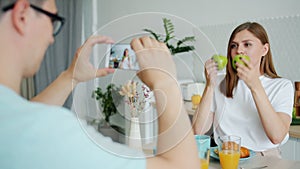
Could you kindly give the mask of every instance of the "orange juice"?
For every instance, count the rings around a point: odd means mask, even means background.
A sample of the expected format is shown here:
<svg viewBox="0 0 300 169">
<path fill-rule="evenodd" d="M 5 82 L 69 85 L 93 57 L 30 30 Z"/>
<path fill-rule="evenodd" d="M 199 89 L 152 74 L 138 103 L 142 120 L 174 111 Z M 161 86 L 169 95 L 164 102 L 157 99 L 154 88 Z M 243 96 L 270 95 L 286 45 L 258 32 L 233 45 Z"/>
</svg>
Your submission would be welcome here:
<svg viewBox="0 0 300 169">
<path fill-rule="evenodd" d="M 209 163 L 207 159 L 200 159 L 200 168 L 203 169 L 208 169 L 209 165 Z"/>
<path fill-rule="evenodd" d="M 193 106 L 192 109 L 196 109 L 201 100 L 201 96 L 197 94 L 196 94 L 191 97 L 191 98 Z"/>
<path fill-rule="evenodd" d="M 220 161 L 222 169 L 237 169 L 238 167 L 240 157 L 240 153 L 237 151 L 233 151 L 221 150 L 223 151 L 219 152 Z"/>
</svg>

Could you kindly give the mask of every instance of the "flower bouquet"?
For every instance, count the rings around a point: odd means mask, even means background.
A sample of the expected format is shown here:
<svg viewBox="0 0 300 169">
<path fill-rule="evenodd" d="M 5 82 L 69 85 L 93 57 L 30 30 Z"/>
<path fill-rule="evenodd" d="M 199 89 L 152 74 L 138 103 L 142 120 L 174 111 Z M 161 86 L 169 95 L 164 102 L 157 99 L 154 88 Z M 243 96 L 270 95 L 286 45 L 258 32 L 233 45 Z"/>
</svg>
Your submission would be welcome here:
<svg viewBox="0 0 300 169">
<path fill-rule="evenodd" d="M 121 89 L 119 92 L 120 95 L 126 97 L 125 103 L 127 103 L 130 109 L 130 113 L 131 117 L 138 117 L 144 110 L 149 102 L 150 99 L 152 95 L 150 90 L 145 84 L 139 85 L 141 83 L 134 81 L 129 80 L 128 83 L 121 87 Z"/>
<path fill-rule="evenodd" d="M 128 144 L 130 148 L 131 147 L 137 149 L 141 149 L 142 147 L 141 135 L 140 130 L 139 117 L 141 113 L 145 111 L 145 109 L 149 103 L 149 99 L 152 97 L 151 92 L 149 88 L 145 85 L 144 84 L 140 85 L 140 83 L 135 81 L 133 81 L 129 80 L 128 83 L 121 87 L 121 89 L 118 93 L 126 98 L 125 103 L 127 103 L 129 107 L 130 111 L 130 117 L 131 115 L 130 122 L 129 140 Z"/>
</svg>

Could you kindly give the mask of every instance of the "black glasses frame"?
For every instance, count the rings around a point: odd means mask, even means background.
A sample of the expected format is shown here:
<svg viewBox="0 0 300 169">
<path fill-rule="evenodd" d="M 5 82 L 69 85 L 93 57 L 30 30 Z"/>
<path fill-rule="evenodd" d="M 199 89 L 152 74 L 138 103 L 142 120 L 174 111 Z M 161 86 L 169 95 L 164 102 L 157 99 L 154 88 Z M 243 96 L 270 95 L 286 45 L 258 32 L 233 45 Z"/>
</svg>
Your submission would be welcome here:
<svg viewBox="0 0 300 169">
<path fill-rule="evenodd" d="M 54 27 L 53 37 L 54 36 L 56 36 L 61 30 L 65 22 L 65 18 L 62 17 L 57 14 L 54 14 L 42 9 L 42 8 L 39 7 L 34 5 L 30 4 L 30 7 L 37 11 L 46 15 L 51 19 L 52 23 L 56 23 L 54 22 L 58 21 L 62 24 L 60 24 L 58 29 L 56 31 Z M 6 12 L 14 7 L 15 3 L 12 4 L 2 8 L 2 11 L 5 12 Z"/>
</svg>

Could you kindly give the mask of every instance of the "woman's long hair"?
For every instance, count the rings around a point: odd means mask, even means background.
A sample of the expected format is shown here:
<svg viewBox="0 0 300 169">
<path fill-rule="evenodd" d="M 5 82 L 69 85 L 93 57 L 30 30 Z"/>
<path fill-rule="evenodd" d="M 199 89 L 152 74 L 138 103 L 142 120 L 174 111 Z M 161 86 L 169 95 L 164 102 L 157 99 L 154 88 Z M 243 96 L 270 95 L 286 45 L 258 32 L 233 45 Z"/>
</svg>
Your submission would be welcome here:
<svg viewBox="0 0 300 169">
<path fill-rule="evenodd" d="M 124 60 L 128 55 L 129 58 L 129 52 L 128 54 L 129 50 L 126 48 L 123 53 L 122 60 L 123 62 Z"/>
<path fill-rule="evenodd" d="M 268 36 L 264 28 L 259 24 L 255 22 L 247 22 L 240 25 L 236 28 L 235 28 L 230 37 L 227 49 L 227 57 L 228 61 L 225 79 L 221 82 L 220 89 L 221 91 L 226 97 L 231 98 L 233 97 L 233 91 L 234 89 L 237 85 L 239 79 L 235 71 L 232 66 L 231 48 L 231 44 L 237 33 L 238 33 L 244 30 L 247 30 L 252 33 L 255 37 L 259 39 L 263 45 L 265 44 L 269 44 L 269 49 L 266 55 L 262 57 L 260 65 L 260 70 L 262 73 L 267 75 L 272 78 L 279 78 L 274 67 L 272 58 L 271 49 Z"/>
</svg>

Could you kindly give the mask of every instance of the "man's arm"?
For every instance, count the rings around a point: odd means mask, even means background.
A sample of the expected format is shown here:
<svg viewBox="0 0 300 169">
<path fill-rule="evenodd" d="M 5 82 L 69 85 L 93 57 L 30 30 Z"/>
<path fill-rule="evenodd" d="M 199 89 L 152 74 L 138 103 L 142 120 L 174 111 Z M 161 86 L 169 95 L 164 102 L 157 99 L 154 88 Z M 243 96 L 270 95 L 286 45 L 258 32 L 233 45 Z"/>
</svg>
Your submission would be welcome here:
<svg viewBox="0 0 300 169">
<path fill-rule="evenodd" d="M 180 168 L 200 168 L 196 145 L 190 121 L 185 110 L 180 90 L 176 78 L 176 70 L 174 62 L 166 45 L 158 42 L 148 37 L 144 37 L 139 39 L 134 39 L 131 44 L 136 54 L 141 69 L 138 73 L 139 78 L 154 91 L 158 115 L 159 133 L 157 147 L 157 157 L 147 159 L 147 168 L 151 169 L 162 168 L 169 169 Z"/>
<path fill-rule="evenodd" d="M 158 156 L 157 154 L 156 158 L 151 158 L 147 160 L 147 164 L 148 168 L 189 168 L 200 168 L 198 163 L 199 161 L 197 152 L 197 148 L 195 143 L 193 131 L 191 129 L 191 125 L 184 107 L 182 101 L 181 94 L 177 84 L 175 82 L 172 85 L 158 86 L 154 88 L 155 92 L 154 92 L 156 100 L 157 106 L 157 111 L 159 114 L 159 134 L 158 139 L 157 150 Z"/>
<path fill-rule="evenodd" d="M 66 100 L 72 91 L 78 83 L 86 81 L 93 79 L 97 77 L 106 76 L 106 75 L 114 72 L 114 70 L 106 68 L 102 69 L 97 69 L 90 63 L 89 59 L 92 49 L 96 44 L 105 43 L 114 43 L 109 37 L 101 36 L 92 36 L 78 49 L 70 66 L 67 70 L 63 72 L 43 91 L 33 98 L 32 97 L 31 101 L 40 102 L 52 105 L 63 105 Z"/>
</svg>

